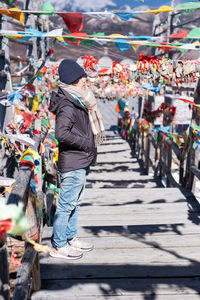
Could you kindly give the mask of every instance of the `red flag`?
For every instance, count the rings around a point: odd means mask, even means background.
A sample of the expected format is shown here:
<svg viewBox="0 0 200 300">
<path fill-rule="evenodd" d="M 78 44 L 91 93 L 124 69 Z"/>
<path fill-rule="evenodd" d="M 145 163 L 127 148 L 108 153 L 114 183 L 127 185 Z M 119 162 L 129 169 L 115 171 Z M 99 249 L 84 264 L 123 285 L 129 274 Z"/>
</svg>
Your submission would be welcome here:
<svg viewBox="0 0 200 300">
<path fill-rule="evenodd" d="M 81 31 L 83 27 L 83 20 L 82 13 L 58 13 L 58 15 L 62 17 L 70 32 L 71 30 L 72 34 L 74 32 L 81 32 Z"/>
<path fill-rule="evenodd" d="M 180 30 L 176 33 L 174 33 L 168 36 L 168 38 L 177 38 L 181 39 L 185 38 L 188 33 L 186 30 Z"/>
<path fill-rule="evenodd" d="M 46 55 L 46 57 L 51 56 L 53 53 L 53 49 L 51 47 Z"/>
<path fill-rule="evenodd" d="M 190 100 L 182 98 L 176 98 L 176 100 L 180 100 L 191 104 L 195 106 L 196 106 L 198 105 L 194 102 Z"/>
<path fill-rule="evenodd" d="M 71 33 L 66 36 L 71 37 L 72 40 L 73 37 L 74 41 L 70 41 L 70 39 L 67 38 L 65 39 L 67 43 L 73 44 L 78 46 L 79 45 L 81 40 L 83 40 L 84 37 L 87 37 L 87 33 L 73 32 L 75 33 Z"/>
</svg>

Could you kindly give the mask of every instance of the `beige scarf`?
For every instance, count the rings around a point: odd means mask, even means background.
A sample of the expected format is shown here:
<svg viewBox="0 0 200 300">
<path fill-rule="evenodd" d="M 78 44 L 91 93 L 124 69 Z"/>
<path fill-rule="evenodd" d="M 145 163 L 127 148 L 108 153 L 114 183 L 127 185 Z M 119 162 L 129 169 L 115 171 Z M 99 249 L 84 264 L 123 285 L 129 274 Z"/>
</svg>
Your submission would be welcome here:
<svg viewBox="0 0 200 300">
<path fill-rule="evenodd" d="M 74 94 L 81 100 L 87 109 L 92 130 L 93 133 L 95 138 L 95 144 L 96 146 L 100 145 L 103 141 L 103 134 L 104 128 L 102 116 L 97 106 L 96 100 L 94 96 L 94 95 L 90 89 L 83 90 L 74 85 L 68 85 L 60 81 L 59 86 L 63 89 L 65 90 L 69 93 L 73 95 Z"/>
</svg>

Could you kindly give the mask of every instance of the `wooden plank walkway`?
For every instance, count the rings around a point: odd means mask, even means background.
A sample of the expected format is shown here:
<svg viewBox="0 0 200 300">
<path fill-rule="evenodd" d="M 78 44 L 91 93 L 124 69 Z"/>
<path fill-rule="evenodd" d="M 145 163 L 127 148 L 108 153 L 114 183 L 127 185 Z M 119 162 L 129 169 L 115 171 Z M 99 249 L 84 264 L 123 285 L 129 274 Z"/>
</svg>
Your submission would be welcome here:
<svg viewBox="0 0 200 300">
<path fill-rule="evenodd" d="M 185 198 L 184 194 L 175 188 L 164 188 L 160 182 L 149 176 L 144 175 L 142 167 L 133 155 L 127 142 L 121 139 L 116 133 L 112 124 L 116 124 L 116 115 L 113 114 L 114 104 L 107 104 L 107 109 L 103 111 L 107 130 L 107 139 L 103 145 L 99 147 L 98 164 L 88 176 L 86 193 L 80 209 L 79 226 L 79 238 L 93 242 L 96 248 L 91 252 L 85 253 L 82 259 L 75 261 L 68 261 L 52 258 L 46 254 L 40 255 L 42 286 L 40 291 L 33 293 L 32 300 L 63 299 L 81 299 L 138 300 L 195 300 L 200 299 L 200 241 L 199 234 L 200 230 L 199 205 L 192 197 Z M 44 227 L 43 243 L 50 246 L 50 239 L 52 231 L 52 227 Z"/>
</svg>

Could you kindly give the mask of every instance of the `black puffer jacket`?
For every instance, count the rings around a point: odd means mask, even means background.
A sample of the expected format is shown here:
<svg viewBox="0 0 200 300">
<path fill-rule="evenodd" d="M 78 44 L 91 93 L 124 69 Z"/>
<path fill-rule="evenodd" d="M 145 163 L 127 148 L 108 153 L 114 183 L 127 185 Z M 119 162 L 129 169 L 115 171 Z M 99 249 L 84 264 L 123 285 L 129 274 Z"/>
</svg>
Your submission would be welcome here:
<svg viewBox="0 0 200 300">
<path fill-rule="evenodd" d="M 83 106 L 72 96 L 66 91 L 60 88 L 59 87 L 58 93 L 52 92 L 49 109 L 52 113 L 56 115 L 55 136 L 59 143 L 59 151 L 58 168 L 61 173 L 67 172 L 87 167 L 96 163 L 96 159 L 97 151 L 94 144 L 94 137 L 92 132 L 87 110 L 84 106 Z"/>
</svg>

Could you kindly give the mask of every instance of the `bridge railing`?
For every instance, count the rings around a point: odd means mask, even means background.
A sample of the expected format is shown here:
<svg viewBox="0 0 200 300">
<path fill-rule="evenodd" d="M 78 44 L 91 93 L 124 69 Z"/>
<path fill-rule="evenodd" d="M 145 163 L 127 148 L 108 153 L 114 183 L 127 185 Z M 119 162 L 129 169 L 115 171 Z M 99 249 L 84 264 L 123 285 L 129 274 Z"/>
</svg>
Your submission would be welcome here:
<svg viewBox="0 0 200 300">
<path fill-rule="evenodd" d="M 7 200 L 7 205 L 13 204 L 17 205 L 22 202 L 23 206 L 23 209 L 26 214 L 28 220 L 29 226 L 28 230 L 24 233 L 22 237 L 18 236 L 22 241 L 25 241 L 25 249 L 19 266 L 16 271 L 16 278 L 12 298 L 14 300 L 24 299 L 29 299 L 31 291 L 40 289 L 40 269 L 38 253 L 34 248 L 34 242 L 40 243 L 41 239 L 44 217 L 39 212 L 46 214 L 46 201 L 44 191 L 44 183 L 42 175 L 42 166 L 44 157 L 42 152 L 40 155 L 40 161 L 39 170 L 37 174 L 38 183 L 37 183 L 37 202 L 31 188 L 30 182 L 33 177 L 33 169 L 31 165 L 25 163 L 20 166 L 13 186 L 10 194 Z M 6 234 L 0 237 L 0 299 L 9 300 L 11 295 L 10 290 L 9 265 L 10 258 L 9 257 L 7 247 L 7 239 Z M 44 140 L 48 131 L 43 129 L 41 133 L 37 133 L 31 138 L 35 141 L 34 150 L 37 151 Z M 36 208 L 36 201 L 38 206 Z M 30 239 L 32 243 L 29 243 Z M 27 148 L 31 150 L 31 148 Z"/>
<path fill-rule="evenodd" d="M 154 176 L 165 180 L 167 187 L 171 187 L 186 188 L 195 193 L 195 184 L 197 180 L 200 180 L 200 163 L 199 152 L 195 149 L 194 144 L 194 136 L 191 129 L 186 143 L 181 143 L 181 145 L 177 145 L 173 140 L 167 137 L 165 132 L 158 131 L 159 139 L 155 139 L 153 132 L 141 130 L 137 127 L 134 131 L 134 133 L 131 138 L 131 143 L 133 146 L 138 157 L 138 158 L 142 159 L 146 174 L 148 175 L 151 170 Z"/>
</svg>

